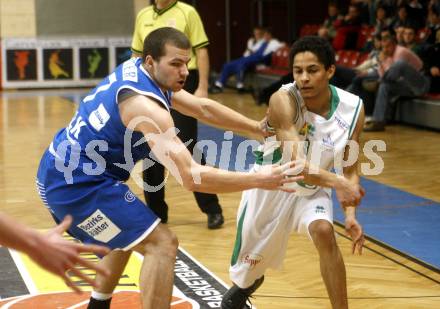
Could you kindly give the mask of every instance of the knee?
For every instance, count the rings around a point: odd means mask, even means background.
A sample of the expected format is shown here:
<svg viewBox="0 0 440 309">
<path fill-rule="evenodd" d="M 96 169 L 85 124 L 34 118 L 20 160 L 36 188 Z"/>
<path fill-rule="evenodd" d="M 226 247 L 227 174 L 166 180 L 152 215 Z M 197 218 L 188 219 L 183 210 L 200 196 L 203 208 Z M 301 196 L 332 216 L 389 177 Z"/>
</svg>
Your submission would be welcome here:
<svg viewBox="0 0 440 309">
<path fill-rule="evenodd" d="M 309 228 L 310 234 L 316 247 L 319 249 L 329 249 L 333 248 L 336 244 L 334 234 L 334 230 L 332 224 L 325 220 L 317 220 L 311 224 Z"/>
<path fill-rule="evenodd" d="M 155 231 L 155 235 L 149 235 L 153 237 L 147 237 L 144 242 L 142 242 L 140 246 L 140 250 L 143 255 L 150 254 L 159 255 L 164 257 L 168 257 L 175 258 L 177 254 L 178 244 L 179 246 L 178 240 L 176 235 L 167 228 L 163 228 L 158 231 Z"/>
</svg>

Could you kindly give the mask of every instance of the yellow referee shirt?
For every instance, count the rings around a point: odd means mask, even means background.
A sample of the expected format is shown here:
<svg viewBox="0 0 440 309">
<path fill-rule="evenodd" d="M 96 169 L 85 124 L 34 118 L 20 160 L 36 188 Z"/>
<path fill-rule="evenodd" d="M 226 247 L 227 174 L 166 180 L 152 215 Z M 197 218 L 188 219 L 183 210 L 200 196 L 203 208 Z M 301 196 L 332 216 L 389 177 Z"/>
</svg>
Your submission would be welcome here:
<svg viewBox="0 0 440 309">
<path fill-rule="evenodd" d="M 136 20 L 131 49 L 134 53 L 142 54 L 144 40 L 147 35 L 154 30 L 163 27 L 172 27 L 183 32 L 189 39 L 192 46 L 191 59 L 188 65 L 188 69 L 197 69 L 197 64 L 194 51 L 195 49 L 207 46 L 209 42 L 199 15 L 194 7 L 182 2 L 177 1 L 160 10 L 154 5 L 149 6 L 141 10 L 138 14 Z"/>
</svg>

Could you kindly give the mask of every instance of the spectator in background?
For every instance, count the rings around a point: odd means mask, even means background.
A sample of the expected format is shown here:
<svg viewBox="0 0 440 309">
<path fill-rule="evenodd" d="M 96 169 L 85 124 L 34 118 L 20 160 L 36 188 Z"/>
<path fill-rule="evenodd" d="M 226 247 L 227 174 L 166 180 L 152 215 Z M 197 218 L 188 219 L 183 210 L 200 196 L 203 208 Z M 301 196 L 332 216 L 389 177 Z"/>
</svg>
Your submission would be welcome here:
<svg viewBox="0 0 440 309">
<path fill-rule="evenodd" d="M 402 36 L 403 38 L 403 42 L 402 46 L 406 47 L 412 51 L 420 57 L 422 57 L 422 47 L 416 40 L 416 29 L 414 26 L 408 25 L 403 28 L 403 32 Z"/>
<path fill-rule="evenodd" d="M 430 8 L 428 15 L 428 21 L 430 33 L 426 41 L 426 43 L 431 44 L 435 44 L 438 31 L 439 33 L 440 31 L 440 6 L 434 5 Z"/>
<path fill-rule="evenodd" d="M 253 32 L 253 36 L 249 38 L 246 45 L 246 49 L 243 54 L 244 58 L 245 57 L 249 56 L 257 51 L 265 41 L 264 40 L 264 29 L 261 27 L 254 27 Z"/>
<path fill-rule="evenodd" d="M 374 45 L 374 49 L 369 54 L 367 59 L 362 63 L 353 69 L 337 67 L 334 78 L 338 77 L 340 79 L 342 74 L 345 74 L 345 79 L 351 75 L 352 82 L 346 87 L 346 90 L 361 97 L 364 103 L 365 111 L 366 115 L 371 116 L 374 106 L 375 95 L 379 78 L 378 69 L 378 60 L 381 48 L 381 36 L 379 32 L 373 39 Z"/>
<path fill-rule="evenodd" d="M 370 16 L 369 7 L 371 0 L 351 0 L 350 3 L 358 7 L 360 14 L 361 23 L 364 24 L 369 24 L 370 20 Z"/>
<path fill-rule="evenodd" d="M 391 19 L 387 17 L 387 12 L 384 6 L 377 6 L 375 14 L 376 18 L 375 19 L 374 29 L 374 34 L 380 34 L 382 30 L 383 30 L 389 27 L 391 23 Z"/>
<path fill-rule="evenodd" d="M 333 46 L 335 50 L 346 49 L 356 49 L 358 34 L 361 28 L 362 20 L 361 22 L 360 10 L 358 5 L 351 3 L 348 8 L 348 12 L 343 19 L 337 22 L 335 26 L 336 26 L 337 32 L 335 37 L 333 41 Z"/>
<path fill-rule="evenodd" d="M 328 5 L 328 16 L 324 21 L 321 28 L 318 31 L 318 36 L 325 38 L 331 41 L 333 40 L 333 39 L 336 35 L 336 30 L 335 25 L 336 25 L 342 21 L 343 17 L 343 16 L 339 14 L 339 9 L 336 3 L 331 1 Z"/>
<path fill-rule="evenodd" d="M 405 45 L 404 42 L 403 36 L 404 30 L 407 24 L 405 25 L 401 25 L 395 28 L 394 30 L 396 34 L 396 40 L 397 44 L 403 46 Z"/>
<path fill-rule="evenodd" d="M 229 77 L 234 74 L 236 75 L 236 88 L 239 92 L 243 92 L 245 90 L 244 85 L 244 77 L 247 70 L 258 64 L 266 63 L 266 62 L 270 61 L 271 54 L 283 45 L 282 43 L 272 37 L 272 32 L 268 29 L 266 29 L 264 35 L 264 42 L 255 52 L 248 56 L 244 56 L 224 64 L 220 76 L 216 81 L 212 89 L 212 93 L 218 93 L 222 92 L 225 85 Z"/>
<path fill-rule="evenodd" d="M 399 97 L 406 96 L 420 96 L 426 93 L 429 89 L 429 79 L 422 74 L 423 63 L 417 55 L 407 48 L 402 46 L 397 45 L 397 43 L 394 31 L 392 29 L 381 32 L 381 51 L 379 58 L 378 72 L 380 77 L 380 81 L 373 112 L 372 120 L 365 125 L 364 131 L 383 131 L 385 128 L 385 123 L 388 109 Z"/>
</svg>

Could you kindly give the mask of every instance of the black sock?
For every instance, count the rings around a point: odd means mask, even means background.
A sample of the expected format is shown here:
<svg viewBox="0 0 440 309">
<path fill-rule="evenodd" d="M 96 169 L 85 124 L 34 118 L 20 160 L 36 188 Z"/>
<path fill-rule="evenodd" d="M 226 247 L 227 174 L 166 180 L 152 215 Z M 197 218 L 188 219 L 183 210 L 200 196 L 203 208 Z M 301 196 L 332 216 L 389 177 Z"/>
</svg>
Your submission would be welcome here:
<svg viewBox="0 0 440 309">
<path fill-rule="evenodd" d="M 111 298 L 104 300 L 99 300 L 92 297 L 90 297 L 90 300 L 87 309 L 110 309 Z"/>
</svg>

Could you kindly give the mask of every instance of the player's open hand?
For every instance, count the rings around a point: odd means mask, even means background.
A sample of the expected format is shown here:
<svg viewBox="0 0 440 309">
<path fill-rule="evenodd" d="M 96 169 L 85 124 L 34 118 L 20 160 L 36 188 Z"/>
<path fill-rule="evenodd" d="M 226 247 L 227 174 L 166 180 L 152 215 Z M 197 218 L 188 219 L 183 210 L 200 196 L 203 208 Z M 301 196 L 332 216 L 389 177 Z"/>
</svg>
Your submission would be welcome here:
<svg viewBox="0 0 440 309">
<path fill-rule="evenodd" d="M 280 190 L 291 193 L 295 192 L 295 189 L 283 185 L 299 181 L 304 179 L 304 177 L 299 175 L 303 167 L 300 166 L 301 162 L 292 161 L 287 163 L 280 166 L 278 165 L 268 165 L 264 166 L 259 172 L 261 177 L 262 177 L 259 188 L 269 190 Z"/>
<path fill-rule="evenodd" d="M 66 216 L 60 224 L 45 234 L 41 234 L 37 235 L 35 243 L 32 249 L 27 252 L 35 262 L 48 271 L 62 278 L 69 287 L 76 292 L 80 293 L 81 291 L 68 276 L 67 272 L 72 275 L 76 276 L 93 286 L 96 286 L 95 281 L 88 275 L 75 268 L 77 266 L 91 269 L 104 276 L 109 275 L 109 271 L 94 263 L 80 257 L 81 253 L 89 252 L 103 256 L 111 251 L 108 248 L 96 245 L 85 245 L 72 241 L 66 240 L 61 235 L 68 229 L 72 222 L 72 216 Z"/>
<path fill-rule="evenodd" d="M 351 217 L 347 217 L 345 221 L 345 230 L 348 236 L 350 236 L 352 240 L 352 253 L 353 255 L 356 251 L 357 252 L 362 255 L 362 250 L 364 243 L 364 235 L 362 227 L 355 218 Z"/>
</svg>

